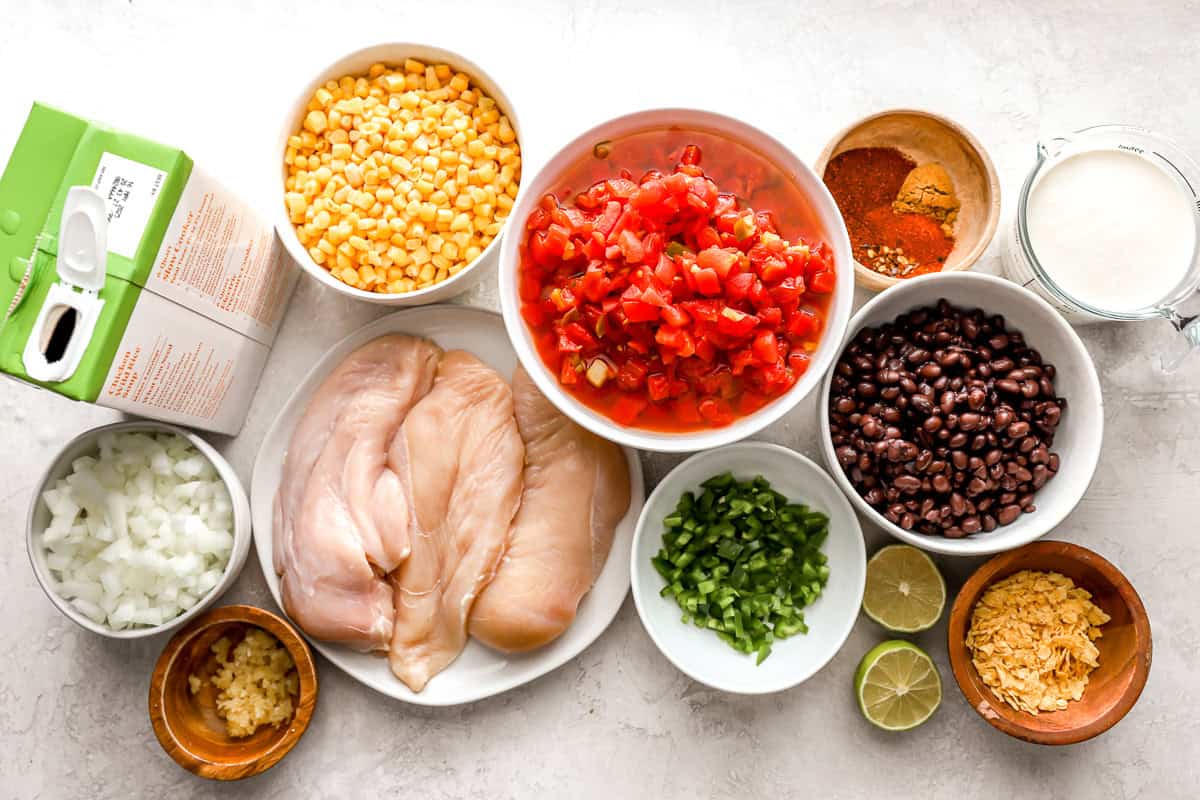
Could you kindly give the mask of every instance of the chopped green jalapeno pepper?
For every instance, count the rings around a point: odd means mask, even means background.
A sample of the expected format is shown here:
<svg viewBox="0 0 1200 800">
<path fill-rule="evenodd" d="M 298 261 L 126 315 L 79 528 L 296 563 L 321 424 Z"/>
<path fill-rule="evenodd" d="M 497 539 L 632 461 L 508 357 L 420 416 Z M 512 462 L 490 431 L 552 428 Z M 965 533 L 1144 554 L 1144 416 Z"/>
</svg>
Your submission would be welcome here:
<svg viewBox="0 0 1200 800">
<path fill-rule="evenodd" d="M 651 562 L 666 583 L 660 595 L 674 598 L 683 612 L 682 620 L 711 630 L 741 653 L 754 654 L 758 665 L 770 655 L 772 643 L 808 631 L 801 610 L 818 598 L 829 578 L 827 558 L 820 548 L 828 533 L 828 516 L 791 502 L 760 476 L 740 482 L 727 472 L 703 481 L 699 495 L 688 491 L 680 498 L 674 512 L 663 520 L 663 546 Z"/>
</svg>

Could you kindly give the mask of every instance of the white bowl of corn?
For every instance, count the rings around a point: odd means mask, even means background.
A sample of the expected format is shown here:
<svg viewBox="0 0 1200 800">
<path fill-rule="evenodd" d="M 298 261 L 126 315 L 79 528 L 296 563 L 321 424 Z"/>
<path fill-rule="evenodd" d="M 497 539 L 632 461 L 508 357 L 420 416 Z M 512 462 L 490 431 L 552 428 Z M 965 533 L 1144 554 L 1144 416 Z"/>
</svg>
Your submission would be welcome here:
<svg viewBox="0 0 1200 800">
<path fill-rule="evenodd" d="M 491 262 L 521 184 L 521 155 L 517 119 L 506 96 L 492 78 L 470 60 L 448 50 L 415 43 L 387 43 L 360 49 L 330 64 L 304 86 L 278 138 L 282 195 L 275 226 L 288 253 L 315 279 L 341 293 L 367 301 L 396 306 L 421 305 L 441 301 L 465 291 L 482 276 L 481 265 Z"/>
</svg>

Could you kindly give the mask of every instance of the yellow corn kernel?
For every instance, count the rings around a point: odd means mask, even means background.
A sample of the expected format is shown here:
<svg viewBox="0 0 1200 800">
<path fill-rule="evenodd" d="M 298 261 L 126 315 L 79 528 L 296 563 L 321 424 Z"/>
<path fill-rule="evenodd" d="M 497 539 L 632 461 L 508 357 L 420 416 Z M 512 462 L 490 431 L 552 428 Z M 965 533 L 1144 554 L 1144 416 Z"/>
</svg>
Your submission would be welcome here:
<svg viewBox="0 0 1200 800">
<path fill-rule="evenodd" d="M 329 126 L 329 122 L 325 113 L 320 110 L 313 110 L 308 113 L 305 118 L 303 124 L 306 129 L 316 134 L 322 133 Z"/>
<path fill-rule="evenodd" d="M 499 123 L 498 137 L 500 141 L 507 144 L 515 141 L 516 137 L 515 133 L 506 117 L 501 117 Z"/>
<path fill-rule="evenodd" d="M 303 214 L 308 205 L 308 201 L 302 193 L 293 191 L 285 194 L 285 199 L 289 212 L 294 216 Z"/>
</svg>

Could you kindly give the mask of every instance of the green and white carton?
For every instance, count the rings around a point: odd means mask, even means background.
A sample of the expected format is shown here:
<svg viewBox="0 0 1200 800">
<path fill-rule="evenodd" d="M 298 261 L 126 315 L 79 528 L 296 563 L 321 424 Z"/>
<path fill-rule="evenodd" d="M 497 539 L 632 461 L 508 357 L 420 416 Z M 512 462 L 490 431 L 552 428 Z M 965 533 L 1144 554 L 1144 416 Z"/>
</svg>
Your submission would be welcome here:
<svg viewBox="0 0 1200 800">
<path fill-rule="evenodd" d="M 271 225 L 200 169 L 183 151 L 96 124 L 41 104 L 34 104 L 0 182 L 0 372 L 65 396 L 142 416 L 232 435 L 241 428 L 297 275 L 294 263 L 283 256 Z"/>
</svg>

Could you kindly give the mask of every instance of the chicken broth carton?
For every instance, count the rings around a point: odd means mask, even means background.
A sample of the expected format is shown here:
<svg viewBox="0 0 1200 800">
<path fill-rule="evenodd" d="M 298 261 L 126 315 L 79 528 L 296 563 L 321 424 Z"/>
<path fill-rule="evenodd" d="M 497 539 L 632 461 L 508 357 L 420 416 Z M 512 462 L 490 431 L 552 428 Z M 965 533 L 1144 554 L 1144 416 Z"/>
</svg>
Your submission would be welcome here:
<svg viewBox="0 0 1200 800">
<path fill-rule="evenodd" d="M 282 255 L 272 227 L 204 172 L 181 150 L 119 132 L 40 104 L 34 104 L 0 181 L 0 372 L 71 398 L 157 419 L 232 435 L 241 428 L 295 280 L 296 266 Z"/>
</svg>

